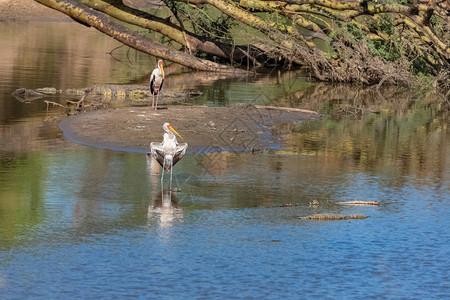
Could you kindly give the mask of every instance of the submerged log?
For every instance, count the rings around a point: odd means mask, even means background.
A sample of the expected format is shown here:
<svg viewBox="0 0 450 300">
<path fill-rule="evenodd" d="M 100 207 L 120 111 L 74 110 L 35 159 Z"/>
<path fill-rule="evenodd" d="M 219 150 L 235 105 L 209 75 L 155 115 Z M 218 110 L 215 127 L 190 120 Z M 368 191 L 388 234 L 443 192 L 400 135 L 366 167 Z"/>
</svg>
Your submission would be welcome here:
<svg viewBox="0 0 450 300">
<path fill-rule="evenodd" d="M 111 103 L 120 104 L 122 103 L 134 105 L 148 105 L 152 100 L 148 86 L 144 85 L 96 85 L 86 97 L 86 100 L 91 101 L 97 101 L 103 103 Z M 20 101 L 30 101 L 57 94 L 57 93 L 74 97 L 84 96 L 85 94 L 86 88 L 74 89 L 58 90 L 54 88 L 42 88 L 34 90 L 31 89 L 19 88 L 11 94 Z M 193 97 L 201 95 L 202 93 L 198 91 L 183 91 L 163 90 L 160 96 L 161 104 L 186 101 Z"/>
<path fill-rule="evenodd" d="M 255 108 L 261 109 L 278 110 L 283 110 L 287 111 L 300 112 L 314 114 L 319 114 L 318 112 L 310 110 L 297 108 L 284 107 L 270 106 L 255 105 Z"/>
<path fill-rule="evenodd" d="M 301 217 L 299 217 L 299 219 L 308 220 L 317 220 L 330 221 L 339 220 L 360 219 L 365 219 L 368 217 L 365 215 L 349 215 L 330 213 L 319 213 L 321 214 L 317 214 Z"/>
<path fill-rule="evenodd" d="M 342 202 L 338 202 L 338 204 L 343 205 L 363 205 L 374 206 L 378 206 L 379 204 L 379 202 L 377 201 L 365 201 L 357 200 L 355 201 L 350 201 Z"/>
</svg>

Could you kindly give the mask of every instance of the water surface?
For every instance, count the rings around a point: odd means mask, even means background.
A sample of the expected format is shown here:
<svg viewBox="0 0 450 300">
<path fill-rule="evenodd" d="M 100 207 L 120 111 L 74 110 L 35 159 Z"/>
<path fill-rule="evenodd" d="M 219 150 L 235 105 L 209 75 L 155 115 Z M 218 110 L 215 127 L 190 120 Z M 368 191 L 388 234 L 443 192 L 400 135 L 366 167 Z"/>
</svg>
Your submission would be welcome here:
<svg viewBox="0 0 450 300">
<path fill-rule="evenodd" d="M 59 88 L 83 87 L 95 83 L 145 82 L 151 69 L 137 66 L 151 65 L 154 59 L 137 53 L 129 63 L 126 49 L 114 59 L 104 50 L 114 48 L 115 43 L 92 30 L 75 23 L 37 24 L 0 24 L 0 36 L 10 58 L 0 61 L 0 115 L 0 293 L 4 299 L 53 298 L 110 298 L 131 296 L 141 298 L 291 298 L 426 298 L 449 297 L 449 219 L 450 147 L 448 110 L 438 101 L 403 92 L 385 101 L 371 93 L 344 86 L 311 85 L 298 73 L 271 74 L 249 79 L 216 79 L 205 83 L 189 84 L 185 87 L 202 89 L 205 94 L 193 102 L 211 105 L 224 105 L 235 102 L 293 106 L 318 110 L 328 116 L 322 120 L 278 126 L 278 130 L 285 133 L 281 148 L 257 153 L 229 152 L 189 153 L 174 169 L 174 186 L 182 190 L 168 198 L 161 193 L 159 168 L 142 153 L 124 152 L 73 144 L 61 135 L 56 118 L 61 113 L 56 107 L 48 113 L 43 102 L 20 103 L 9 94 L 16 88 L 52 86 Z M 301 220 L 297 217 L 321 212 L 369 215 L 365 220 L 326 222 Z M 341 206 L 336 202 L 356 199 L 381 202 L 379 207 Z M 172 83 L 189 81 L 174 73 Z M 70 39 L 67 31 L 84 37 Z M 26 32 L 27 39 L 18 38 L 20 32 Z"/>
</svg>

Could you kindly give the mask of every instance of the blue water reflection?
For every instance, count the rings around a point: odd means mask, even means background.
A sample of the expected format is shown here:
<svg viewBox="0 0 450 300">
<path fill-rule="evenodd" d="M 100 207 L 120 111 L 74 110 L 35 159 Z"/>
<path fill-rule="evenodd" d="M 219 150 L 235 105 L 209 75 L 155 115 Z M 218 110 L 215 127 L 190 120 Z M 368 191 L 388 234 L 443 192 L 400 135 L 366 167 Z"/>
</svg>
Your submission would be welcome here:
<svg viewBox="0 0 450 300">
<path fill-rule="evenodd" d="M 183 176 L 175 179 L 181 191 L 173 195 L 177 208 L 167 209 L 160 205 L 159 174 L 150 173 L 144 154 L 121 152 L 76 146 L 62 151 L 44 153 L 37 159 L 49 162 L 41 171 L 40 185 L 34 191 L 24 195 L 23 205 L 33 204 L 34 218 L 9 223 L 5 222 L 12 210 L 3 208 L 0 217 L 5 225 L 17 227 L 7 241 L 2 233 L 1 270 L 1 292 L 8 298 L 36 297 L 40 298 L 136 296 L 146 298 L 158 295 L 164 298 L 229 297 L 295 298 L 301 296 L 328 298 L 364 297 L 417 298 L 449 295 L 445 285 L 448 281 L 449 207 L 448 185 L 437 185 L 433 177 L 421 179 L 405 176 L 400 184 L 387 181 L 382 174 L 373 177 L 360 172 L 352 173 L 338 171 L 334 174 L 324 174 L 318 171 L 314 180 L 305 175 L 301 169 L 293 168 L 278 181 L 276 172 L 268 175 L 264 169 L 267 164 L 292 164 L 292 160 L 299 158 L 262 155 L 256 161 L 251 154 L 236 154 L 236 163 L 246 162 L 247 168 L 229 170 L 215 176 L 216 180 L 203 180 L 211 176 L 196 168 L 193 155 L 188 155 L 179 165 L 176 173 Z M 297 219 L 302 215 L 325 211 L 369 215 L 369 219 L 337 222 L 315 222 Z M 380 207 L 343 207 L 326 202 L 332 199 L 345 199 L 380 200 Z M 313 196 L 326 205 L 311 206 L 307 203 Z M 292 207 L 276 207 L 280 204 L 297 201 L 300 205 Z M 33 181 L 28 178 L 16 184 L 33 185 Z M 305 157 L 300 159 L 305 165 L 316 158 Z M 259 179 L 250 176 L 248 169 L 261 175 Z M 8 182 L 8 173 L 3 173 L 1 182 Z M 9 187 L 1 186 L 3 196 Z"/>
<path fill-rule="evenodd" d="M 450 192 L 450 147 L 448 110 L 417 102 L 412 109 L 410 99 L 379 103 L 370 97 L 364 98 L 371 115 L 345 111 L 345 116 L 332 114 L 356 99 L 344 93 L 348 87 L 320 85 L 310 91 L 302 79 L 278 76 L 245 82 L 223 80 L 205 88 L 207 96 L 197 101 L 210 105 L 228 104 L 234 101 L 268 104 L 275 100 L 284 105 L 305 107 L 329 113 L 330 117 L 314 122 L 283 125 L 277 129 L 284 133 L 282 146 L 255 153 L 228 151 L 220 153 L 188 153 L 174 170 L 174 186 L 179 192 L 161 191 L 159 167 L 141 153 L 108 150 L 74 144 L 63 137 L 59 129 L 56 116 L 37 103 L 19 103 L 10 96 L 12 90 L 35 81 L 36 72 L 14 66 L 2 60 L 0 68 L 9 80 L 0 82 L 0 294 L 2 299 L 143 298 L 183 299 L 198 298 L 233 298 L 296 299 L 303 298 L 340 299 L 369 297 L 418 299 L 449 298 Z M 88 60 L 75 61 L 66 59 L 74 63 L 61 80 L 60 85 L 84 86 L 100 77 L 102 81 L 129 82 L 139 75 L 122 73 L 123 65 L 112 63 L 112 75 L 97 65 L 95 74 L 86 69 Z M 71 41 L 54 40 L 47 50 L 33 45 L 23 49 L 25 63 L 34 64 L 33 55 L 45 56 L 50 73 L 39 77 L 36 87 L 59 84 L 53 73 L 55 65 L 54 54 L 72 57 Z M 367 214 L 369 219 L 326 222 L 298 219 L 315 213 Z M 380 206 L 341 206 L 338 201 L 355 200 L 380 201 Z M 53 28 L 53 34 L 80 24 L 60 26 L 40 24 L 36 29 Z M 5 54 L 14 55 L 19 47 L 5 42 Z M 0 31 L 4 41 L 12 41 L 14 34 L 7 34 L 2 24 Z M 89 40 L 96 40 L 98 36 L 82 27 Z M 17 31 L 18 25 L 4 25 Z M 102 57 L 98 51 L 93 55 L 98 59 Z M 262 97 L 261 87 L 267 87 Z"/>
</svg>

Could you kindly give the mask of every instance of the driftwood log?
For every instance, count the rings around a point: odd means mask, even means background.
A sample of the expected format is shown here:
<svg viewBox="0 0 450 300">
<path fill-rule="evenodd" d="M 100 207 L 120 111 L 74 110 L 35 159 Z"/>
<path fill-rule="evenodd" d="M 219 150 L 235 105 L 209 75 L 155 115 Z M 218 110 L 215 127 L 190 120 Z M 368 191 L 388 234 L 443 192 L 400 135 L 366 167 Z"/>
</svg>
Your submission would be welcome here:
<svg viewBox="0 0 450 300">
<path fill-rule="evenodd" d="M 317 214 L 301 217 L 298 219 L 309 220 L 332 221 L 337 220 L 361 219 L 365 219 L 368 217 L 365 215 L 349 215 L 330 213 L 319 213 L 321 214 Z"/>
<path fill-rule="evenodd" d="M 47 112 L 50 104 L 51 105 L 56 106 L 64 108 L 67 115 L 72 115 L 77 114 L 81 112 L 87 108 L 87 107 L 95 109 L 101 108 L 105 108 L 109 107 L 106 104 L 97 102 L 86 104 L 86 99 L 89 94 L 94 90 L 95 86 L 95 85 L 91 87 L 84 90 L 84 94 L 81 98 L 80 100 L 76 101 L 67 100 L 65 105 L 52 101 L 47 100 L 43 101 L 47 104 Z"/>
<path fill-rule="evenodd" d="M 338 202 L 338 204 L 343 205 L 360 205 L 375 206 L 379 206 L 379 202 L 377 201 L 363 201 L 358 200 L 354 201 L 350 201 L 342 202 Z"/>
<path fill-rule="evenodd" d="M 298 112 L 314 114 L 318 114 L 318 112 L 310 110 L 297 108 L 283 107 L 273 106 L 269 106 L 255 105 L 255 108 L 261 109 L 278 110 L 282 110 L 294 112 Z"/>
</svg>

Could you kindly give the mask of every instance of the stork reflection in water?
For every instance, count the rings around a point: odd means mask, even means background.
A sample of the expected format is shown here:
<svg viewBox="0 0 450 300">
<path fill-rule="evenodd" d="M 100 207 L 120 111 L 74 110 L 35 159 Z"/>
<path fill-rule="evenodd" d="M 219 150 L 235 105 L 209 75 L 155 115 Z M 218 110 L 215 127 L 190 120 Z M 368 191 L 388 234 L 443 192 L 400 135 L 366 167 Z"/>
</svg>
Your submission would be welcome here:
<svg viewBox="0 0 450 300">
<path fill-rule="evenodd" d="M 182 139 L 181 135 L 178 134 L 169 123 L 164 123 L 163 128 L 165 132 L 163 138 L 163 143 L 158 143 L 152 142 L 150 145 L 151 151 L 150 153 L 152 157 L 156 159 L 162 168 L 161 184 L 161 188 L 163 188 L 163 181 L 165 172 L 170 173 L 170 182 L 169 189 L 171 189 L 172 181 L 172 168 L 185 154 L 188 144 L 184 143 L 178 144 L 177 140 L 176 135 Z"/>
<path fill-rule="evenodd" d="M 172 195 L 172 191 L 166 189 L 161 192 L 156 193 L 153 199 L 149 205 L 147 214 L 149 225 L 155 222 L 162 228 L 166 228 L 170 227 L 177 221 L 183 219 L 183 210 L 180 208 L 178 208 L 178 201 L 175 195 Z M 159 232 L 167 238 L 171 236 L 167 236 L 171 232 Z"/>
</svg>

